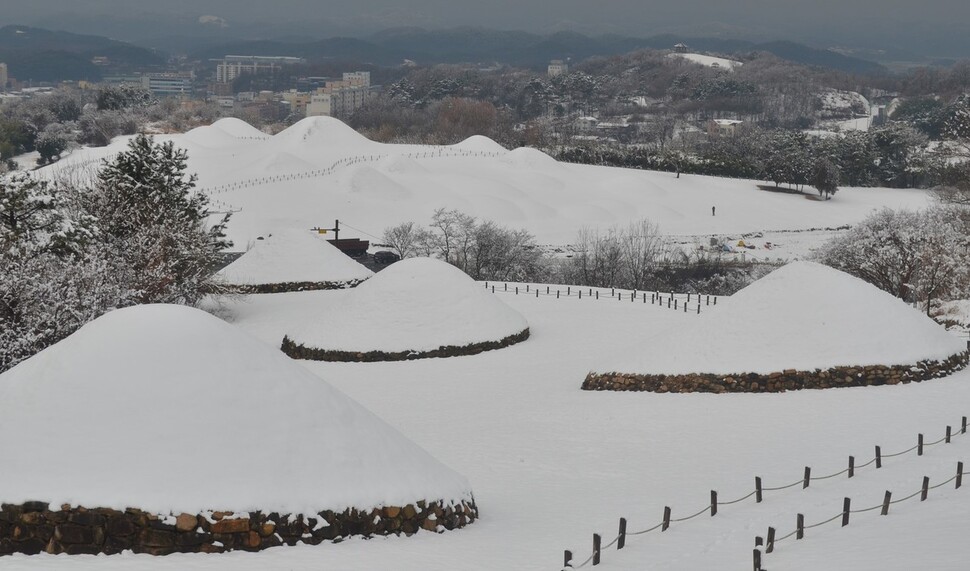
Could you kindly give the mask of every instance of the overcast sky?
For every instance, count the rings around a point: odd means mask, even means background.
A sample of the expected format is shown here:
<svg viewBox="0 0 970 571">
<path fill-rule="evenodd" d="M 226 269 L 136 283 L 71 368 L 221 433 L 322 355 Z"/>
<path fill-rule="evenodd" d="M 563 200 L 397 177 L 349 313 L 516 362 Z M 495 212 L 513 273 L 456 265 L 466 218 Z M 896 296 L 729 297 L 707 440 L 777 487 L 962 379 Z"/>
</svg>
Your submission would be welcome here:
<svg viewBox="0 0 970 571">
<path fill-rule="evenodd" d="M 412 26 L 435 28 L 469 25 L 543 32 L 569 29 L 590 33 L 618 33 L 644 36 L 664 32 L 700 35 L 734 35 L 760 39 L 795 39 L 820 44 L 881 42 L 887 47 L 918 42 L 920 38 L 952 34 L 966 37 L 970 28 L 970 0 L 953 0 L 541 0 L 241 0 L 0 0 L 0 24 L 20 23 L 93 33 L 106 33 L 97 26 L 110 29 L 114 38 L 145 33 L 143 23 L 153 21 L 159 33 L 171 33 L 167 27 L 178 21 L 186 25 L 196 23 L 200 15 L 222 17 L 229 29 L 245 30 L 251 36 L 255 21 L 274 25 L 265 29 L 272 35 L 288 29 L 294 34 L 313 34 L 324 37 L 336 34 L 361 35 L 389 27 Z"/>
</svg>

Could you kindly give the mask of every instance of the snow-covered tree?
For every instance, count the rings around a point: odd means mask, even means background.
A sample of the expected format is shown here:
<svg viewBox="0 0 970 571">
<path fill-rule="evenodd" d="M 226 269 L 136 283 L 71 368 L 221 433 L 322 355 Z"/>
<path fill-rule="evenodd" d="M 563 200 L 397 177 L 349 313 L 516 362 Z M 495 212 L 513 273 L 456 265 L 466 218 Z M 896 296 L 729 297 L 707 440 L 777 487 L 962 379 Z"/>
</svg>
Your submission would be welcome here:
<svg viewBox="0 0 970 571">
<path fill-rule="evenodd" d="M 96 218 L 105 241 L 124 257 L 133 269 L 135 282 L 130 287 L 138 292 L 139 303 L 194 303 L 209 290 L 211 269 L 218 260 L 222 250 L 230 244 L 223 235 L 228 215 L 209 227 L 208 222 L 210 215 L 207 196 L 194 190 L 196 177 L 185 175 L 187 153 L 168 142 L 157 145 L 150 136 L 140 135 L 130 141 L 128 150 L 103 165 L 93 188 L 84 195 L 86 210 Z"/>
</svg>

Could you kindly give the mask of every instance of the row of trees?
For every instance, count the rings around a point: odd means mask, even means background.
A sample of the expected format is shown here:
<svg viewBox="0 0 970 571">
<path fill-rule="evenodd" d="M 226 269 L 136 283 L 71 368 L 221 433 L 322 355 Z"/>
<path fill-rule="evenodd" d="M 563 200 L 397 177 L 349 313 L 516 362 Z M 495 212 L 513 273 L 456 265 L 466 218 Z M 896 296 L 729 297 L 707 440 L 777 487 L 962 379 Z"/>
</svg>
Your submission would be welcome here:
<svg viewBox="0 0 970 571">
<path fill-rule="evenodd" d="M 185 175 L 186 152 L 175 149 L 171 143 L 157 144 L 143 134 L 132 140 L 129 149 L 103 165 L 90 182 L 65 181 L 51 182 L 16 173 L 0 180 L 0 372 L 72 333 L 83 324 L 114 308 L 146 303 L 195 303 L 206 293 L 218 289 L 209 277 L 222 249 L 228 246 L 223 233 L 227 217 L 210 226 L 206 223 L 210 214 L 205 196 L 194 191 L 195 177 Z"/>
<path fill-rule="evenodd" d="M 433 214 L 431 224 L 424 229 L 413 222 L 407 222 L 384 230 L 383 242 L 403 258 L 416 256 L 435 257 L 454 265 L 476 280 L 525 281 L 545 281 L 550 269 L 545 256 L 535 242 L 534 236 L 526 230 L 506 228 L 490 220 L 481 220 L 457 210 L 438 209 Z"/>
</svg>

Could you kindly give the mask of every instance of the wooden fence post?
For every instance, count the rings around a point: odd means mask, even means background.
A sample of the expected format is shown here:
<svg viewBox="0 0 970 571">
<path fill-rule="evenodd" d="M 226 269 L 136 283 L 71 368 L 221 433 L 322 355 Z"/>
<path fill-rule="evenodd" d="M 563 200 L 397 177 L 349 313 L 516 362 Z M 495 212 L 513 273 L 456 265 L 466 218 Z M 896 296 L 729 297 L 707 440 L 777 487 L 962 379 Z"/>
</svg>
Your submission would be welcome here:
<svg viewBox="0 0 970 571">
<path fill-rule="evenodd" d="M 917 452 L 918 456 L 922 456 L 923 454 L 924 442 L 924 437 L 922 433 L 921 432 L 918 436 Z"/>
<path fill-rule="evenodd" d="M 669 506 L 665 506 L 664 510 L 662 526 L 660 531 L 665 531 L 669 528 L 671 516 L 671 509 Z"/>
<path fill-rule="evenodd" d="M 804 515 L 800 513 L 796 515 L 796 539 L 803 539 L 804 535 Z"/>
<path fill-rule="evenodd" d="M 875 465 L 877 469 L 881 468 L 882 464 L 881 453 L 881 447 L 879 446 L 875 446 Z"/>
<path fill-rule="evenodd" d="M 962 485 L 963 467 L 963 462 L 959 461 L 957 464 L 957 473 L 955 483 L 955 489 L 959 489 Z"/>
<path fill-rule="evenodd" d="M 761 562 L 761 553 L 759 549 L 755 548 L 753 551 L 753 571 L 762 571 Z"/>
<path fill-rule="evenodd" d="M 890 507 L 892 495 L 891 491 L 887 490 L 885 493 L 883 504 L 882 503 L 881 515 L 888 515 Z"/>
<path fill-rule="evenodd" d="M 968 419 L 967 415 L 962 417 L 961 426 L 961 433 L 966 433 L 967 429 Z"/>
<path fill-rule="evenodd" d="M 774 545 L 776 532 L 775 528 L 769 526 L 768 530 L 766 548 L 766 553 L 772 553 L 774 549 Z"/>
<path fill-rule="evenodd" d="M 711 500 L 710 507 L 711 517 L 715 516 L 717 513 L 717 501 L 718 495 L 715 490 L 711 490 L 710 494 Z"/>
<path fill-rule="evenodd" d="M 599 534 L 593 534 L 593 544 L 592 565 L 595 566 L 600 563 L 600 559 L 601 537 Z"/>
<path fill-rule="evenodd" d="M 850 478 L 854 477 L 855 461 L 854 456 L 849 456 L 848 467 L 848 478 Z"/>
<path fill-rule="evenodd" d="M 808 488 L 810 484 L 811 476 L 811 468 L 806 465 L 804 472 L 803 485 L 803 489 Z"/>
<path fill-rule="evenodd" d="M 921 493 L 921 501 L 925 501 L 927 499 L 929 487 L 929 477 L 924 475 Z"/>
<path fill-rule="evenodd" d="M 946 428 L 945 439 L 945 443 L 949 443 L 951 442 L 951 438 L 952 432 L 951 426 L 948 425 Z"/>
<path fill-rule="evenodd" d="M 761 503 L 763 499 L 762 481 L 761 477 L 755 477 L 756 503 Z"/>
<path fill-rule="evenodd" d="M 626 535 L 627 521 L 625 518 L 620 518 L 619 523 L 619 527 L 617 545 L 617 550 L 624 548 Z"/>
<path fill-rule="evenodd" d="M 849 497 L 845 497 L 843 505 L 842 522 L 842 527 L 848 526 L 850 515 L 850 507 L 851 501 Z"/>
</svg>

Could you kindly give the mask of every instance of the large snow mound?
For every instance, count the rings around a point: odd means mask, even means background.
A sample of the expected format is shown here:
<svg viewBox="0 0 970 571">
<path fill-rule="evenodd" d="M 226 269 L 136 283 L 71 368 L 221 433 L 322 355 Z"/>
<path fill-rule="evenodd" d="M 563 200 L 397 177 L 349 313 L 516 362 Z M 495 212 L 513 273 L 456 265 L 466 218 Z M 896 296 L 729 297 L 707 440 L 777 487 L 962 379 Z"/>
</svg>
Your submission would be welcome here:
<svg viewBox="0 0 970 571">
<path fill-rule="evenodd" d="M 397 262 L 346 294 L 346 303 L 308 317 L 307 324 L 287 335 L 294 343 L 317 349 L 360 352 L 373 351 L 393 352 L 408 351 L 431 351 L 443 346 L 462 346 L 505 339 L 529 328 L 526 319 L 458 269 L 444 262 L 429 258 L 413 258 Z"/>
<path fill-rule="evenodd" d="M 269 136 L 250 124 L 238 118 L 226 117 L 228 118 L 222 118 L 212 123 L 211 127 L 217 128 L 230 135 L 238 138 L 255 139 L 267 139 Z"/>
<path fill-rule="evenodd" d="M 322 236 L 309 231 L 289 230 L 271 235 L 264 240 L 258 240 L 254 246 L 239 258 L 224 268 L 216 275 L 230 285 L 261 285 L 306 282 L 348 282 L 370 278 L 374 273 L 350 258 L 331 244 Z"/>
<path fill-rule="evenodd" d="M 314 116 L 305 118 L 285 129 L 273 137 L 274 142 L 280 142 L 285 146 L 305 149 L 320 146 L 342 148 L 377 145 L 338 119 L 327 116 Z"/>
<path fill-rule="evenodd" d="M 0 501 L 15 504 L 30 500 L 114 508 L 136 507 L 158 513 L 197 513 L 220 510 L 302 513 L 407 504 L 420 500 L 460 501 L 471 498 L 467 481 L 350 398 L 277 351 L 236 328 L 200 310 L 180 306 L 148 305 L 114 311 L 88 324 L 73 335 L 0 375 L 0 458 Z"/>
<path fill-rule="evenodd" d="M 892 365 L 914 364 L 923 360 L 944 360 L 965 350 L 964 343 L 924 315 L 893 296 L 855 277 L 813 262 L 795 262 L 782 267 L 728 298 L 723 298 L 716 308 L 710 307 L 692 322 L 640 343 L 594 369 L 597 373 L 658 374 L 711 373 L 715 374 L 754 373 L 764 374 L 789 369 L 807 371 L 841 366 Z"/>
</svg>

